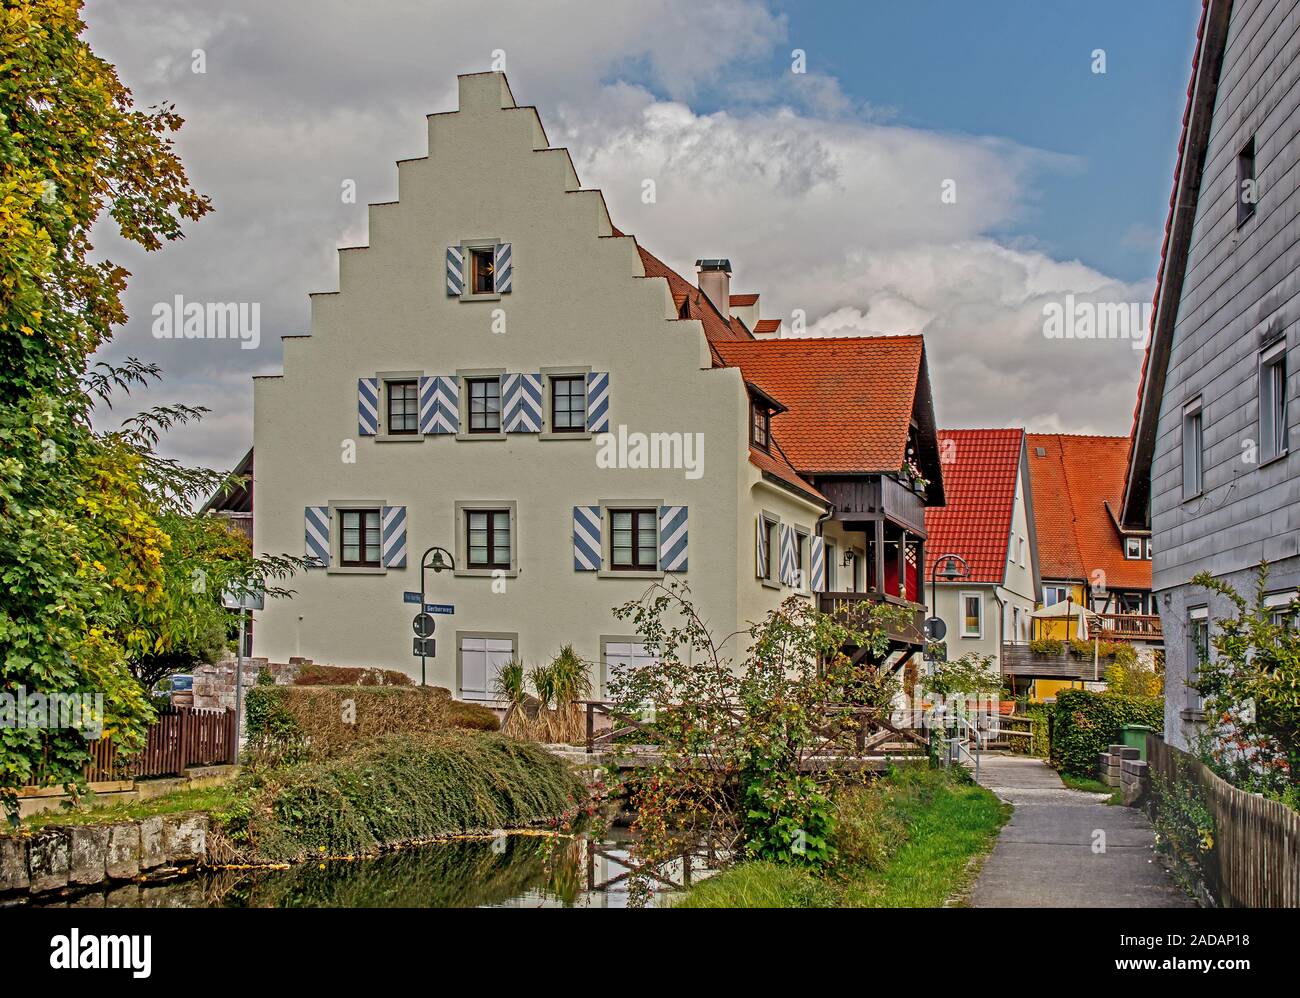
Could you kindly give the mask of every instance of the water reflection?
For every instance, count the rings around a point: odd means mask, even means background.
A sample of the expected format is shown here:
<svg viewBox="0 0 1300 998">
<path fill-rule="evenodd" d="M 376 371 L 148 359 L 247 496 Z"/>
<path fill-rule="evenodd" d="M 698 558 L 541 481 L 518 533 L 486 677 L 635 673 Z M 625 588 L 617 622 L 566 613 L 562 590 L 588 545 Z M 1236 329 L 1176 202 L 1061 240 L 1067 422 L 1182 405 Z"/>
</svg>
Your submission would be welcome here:
<svg viewBox="0 0 1300 998">
<path fill-rule="evenodd" d="M 435 843 L 393 852 L 371 859 L 304 864 L 283 870 L 216 870 L 160 884 L 122 886 L 110 891 L 44 903 L 120 907 L 381 907 L 385 908 L 466 907 L 626 907 L 632 904 L 660 905 L 716 871 L 721 857 L 703 848 L 657 867 L 634 870 L 627 833 L 617 829 L 601 837 L 517 835 Z"/>
</svg>

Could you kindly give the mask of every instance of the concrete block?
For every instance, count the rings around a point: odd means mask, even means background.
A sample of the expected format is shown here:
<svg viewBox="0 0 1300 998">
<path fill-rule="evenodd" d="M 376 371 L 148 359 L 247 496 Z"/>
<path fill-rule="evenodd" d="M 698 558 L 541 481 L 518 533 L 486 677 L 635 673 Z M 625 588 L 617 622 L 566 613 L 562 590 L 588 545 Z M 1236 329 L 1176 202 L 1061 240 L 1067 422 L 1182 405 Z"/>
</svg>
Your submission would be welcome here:
<svg viewBox="0 0 1300 998">
<path fill-rule="evenodd" d="M 1122 760 L 1136 760 L 1140 759 L 1140 751 L 1137 747 L 1123 746 L 1117 756 Z"/>
<path fill-rule="evenodd" d="M 69 837 L 66 827 L 52 826 L 34 833 L 30 841 L 29 875 L 30 879 L 29 890 L 33 893 L 42 893 L 65 887 L 68 883 L 69 869 Z"/>
<path fill-rule="evenodd" d="M 69 881 L 74 884 L 83 884 L 88 885 L 101 883 L 105 879 L 107 853 L 109 840 L 109 829 L 105 826 L 88 825 L 86 826 L 71 826 L 69 830 Z"/>
<path fill-rule="evenodd" d="M 1126 745 L 1116 743 L 1109 746 L 1107 750 L 1109 754 L 1122 757 L 1123 753 L 1127 747 Z"/>
<path fill-rule="evenodd" d="M 141 861 L 141 834 L 139 826 L 133 822 L 109 826 L 109 839 L 106 860 L 106 873 L 109 878 L 118 880 L 135 878 L 139 873 Z"/>
<path fill-rule="evenodd" d="M 29 885 L 29 839 L 21 836 L 2 836 L 0 840 L 0 893 L 28 889 Z"/>
<path fill-rule="evenodd" d="M 164 842 L 163 817 L 159 816 L 142 819 L 138 824 L 140 836 L 140 859 L 139 864 L 142 871 L 149 870 L 164 864 L 167 858 Z"/>
</svg>

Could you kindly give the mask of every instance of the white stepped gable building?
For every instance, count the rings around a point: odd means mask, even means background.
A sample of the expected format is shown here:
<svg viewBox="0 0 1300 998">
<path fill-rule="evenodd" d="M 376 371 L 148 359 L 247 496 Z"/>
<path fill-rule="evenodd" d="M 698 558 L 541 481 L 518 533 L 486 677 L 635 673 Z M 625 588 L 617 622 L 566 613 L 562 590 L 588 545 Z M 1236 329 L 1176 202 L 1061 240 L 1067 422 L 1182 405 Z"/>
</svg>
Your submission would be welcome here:
<svg viewBox="0 0 1300 998">
<path fill-rule="evenodd" d="M 406 592 L 420 590 L 420 554 L 435 544 L 454 552 L 456 571 L 428 575 L 427 601 L 454 605 L 454 614 L 441 617 L 428 679 L 465 699 L 493 699 L 494 671 L 510 659 L 545 662 L 568 642 L 593 665 L 592 682 L 600 691 L 610 669 L 644 662 L 648 655 L 611 609 L 641 595 L 653 580 L 680 576 L 719 637 L 741 631 L 792 592 L 827 590 L 828 537 L 839 536 L 841 554 L 854 544 L 824 492 L 786 458 L 781 444 L 788 403 L 723 361 L 720 345 L 761 346 L 746 321 L 759 325 L 756 295 L 732 309 L 727 261 L 701 261 L 701 292 L 613 227 L 600 191 L 582 190 L 566 150 L 550 148 L 535 108 L 517 106 L 501 73 L 460 77 L 458 111 L 429 116 L 429 156 L 399 163 L 399 201 L 370 207 L 370 246 L 340 250 L 339 291 L 312 295 L 311 335 L 284 338 L 284 374 L 255 379 L 256 551 L 296 550 L 302 542 L 318 566 L 294 579 L 295 598 L 270 602 L 257 625 L 257 655 L 417 671 Z M 644 435 L 666 460 L 597 460 L 605 434 Z M 901 435 L 917 397 L 930 404 L 919 346 Z M 690 440 L 698 473 L 692 475 L 662 442 Z M 771 535 L 784 539 L 780 571 L 755 555 Z"/>
</svg>

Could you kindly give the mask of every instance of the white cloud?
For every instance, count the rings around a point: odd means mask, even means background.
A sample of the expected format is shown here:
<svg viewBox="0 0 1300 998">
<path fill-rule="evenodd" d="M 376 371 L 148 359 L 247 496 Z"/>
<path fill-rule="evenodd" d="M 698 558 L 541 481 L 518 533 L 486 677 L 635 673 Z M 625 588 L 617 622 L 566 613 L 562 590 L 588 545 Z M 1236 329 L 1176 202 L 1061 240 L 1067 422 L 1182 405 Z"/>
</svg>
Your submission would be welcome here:
<svg viewBox="0 0 1300 998">
<path fill-rule="evenodd" d="M 756 0 L 663 0 L 497 4 L 483 10 L 460 3 L 228 2 L 210 13 L 196 0 L 141 0 L 128 6 L 93 0 L 86 6 L 91 42 L 146 104 L 167 97 L 189 119 L 177 143 L 195 184 L 214 198 L 214 215 L 188 227 L 186 241 L 149 256 L 104 237 L 99 244 L 135 273 L 127 301 L 132 319 L 106 355 L 137 355 L 163 364 L 168 381 L 142 401 L 209 401 L 220 414 L 169 439 L 171 452 L 220 465 L 232 465 L 251 440 L 251 374 L 279 366 L 279 335 L 307 331 L 309 292 L 336 287 L 335 246 L 365 243 L 366 204 L 396 197 L 395 159 L 425 154 L 425 113 L 455 107 L 455 73 L 487 69 L 494 49 L 503 49 L 516 99 L 537 104 L 554 145 L 569 145 L 584 184 L 603 189 L 615 222 L 688 276 L 697 256 L 729 256 L 736 268 L 735 289 L 761 292 L 766 317 L 804 308 L 814 334 L 925 332 L 940 419 L 948 425 L 1011 425 L 1125 432 L 1130 417 L 1139 355 L 1124 344 L 1064 344 L 1041 337 L 1042 304 L 1067 292 L 1121 300 L 1149 300 L 1149 288 L 1120 285 L 1094 270 L 1000 238 L 1032 209 L 1037 176 L 1077 165 L 1067 159 L 996 138 L 948 134 L 892 124 L 889 112 L 845 94 L 834 77 L 789 74 L 784 20 Z M 249 352 L 202 340 L 163 344 L 149 336 L 149 306 L 180 292 L 188 299 L 261 302 L 264 348 Z M 702 115 L 691 107 L 705 91 L 725 96 L 728 110 Z M 656 179 L 658 203 L 641 204 L 641 180 Z M 341 203 L 340 183 L 357 180 L 357 204 Z M 206 51 L 207 73 L 189 71 L 194 48 Z M 956 204 L 940 200 L 946 180 L 956 181 Z"/>
</svg>

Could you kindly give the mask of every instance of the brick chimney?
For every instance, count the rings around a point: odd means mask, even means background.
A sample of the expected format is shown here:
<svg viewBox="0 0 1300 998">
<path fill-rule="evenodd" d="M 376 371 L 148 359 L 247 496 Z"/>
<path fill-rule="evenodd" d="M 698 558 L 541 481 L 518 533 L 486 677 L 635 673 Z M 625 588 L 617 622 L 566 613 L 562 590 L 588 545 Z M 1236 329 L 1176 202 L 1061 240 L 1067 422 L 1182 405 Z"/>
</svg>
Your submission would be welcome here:
<svg viewBox="0 0 1300 998">
<path fill-rule="evenodd" d="M 697 285 L 707 296 L 721 315 L 730 319 L 730 285 L 731 265 L 729 259 L 698 259 L 696 263 L 697 271 Z"/>
</svg>

